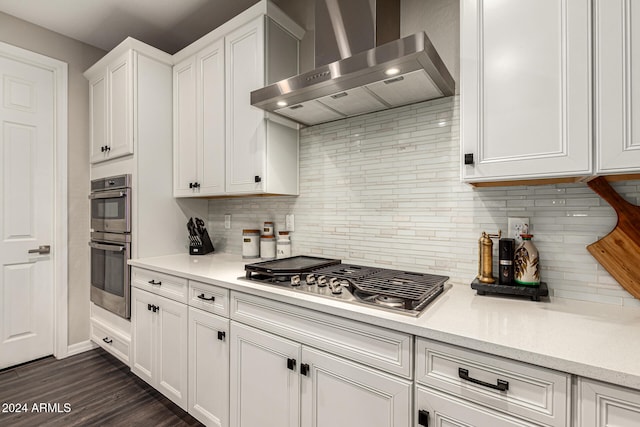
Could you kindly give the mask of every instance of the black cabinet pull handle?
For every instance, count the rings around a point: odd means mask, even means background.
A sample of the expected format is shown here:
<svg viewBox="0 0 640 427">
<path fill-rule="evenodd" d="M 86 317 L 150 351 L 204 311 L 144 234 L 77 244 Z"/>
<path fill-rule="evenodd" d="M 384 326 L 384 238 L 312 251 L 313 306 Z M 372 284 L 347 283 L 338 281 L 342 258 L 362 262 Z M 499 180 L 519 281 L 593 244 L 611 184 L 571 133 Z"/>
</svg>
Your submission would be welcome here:
<svg viewBox="0 0 640 427">
<path fill-rule="evenodd" d="M 261 177 L 256 175 L 254 178 L 255 183 L 260 183 L 262 179 L 261 178 Z"/>
<path fill-rule="evenodd" d="M 103 338 L 103 342 L 108 343 L 106 344 L 111 344 L 113 342 L 111 338 L 110 340 L 108 337 L 104 337 L 106 338 Z"/>
<path fill-rule="evenodd" d="M 193 188 L 193 184 L 191 181 L 189 184 L 189 188 L 192 189 Z"/>
<path fill-rule="evenodd" d="M 429 412 L 425 410 L 419 410 L 418 415 L 418 425 L 426 427 L 428 427 L 429 417 Z"/>
<path fill-rule="evenodd" d="M 209 297 L 205 297 L 204 293 L 203 293 L 199 295 L 198 294 L 198 298 L 202 300 L 211 301 L 215 301 L 215 297 L 213 296 Z"/>
<path fill-rule="evenodd" d="M 194 184 L 194 188 L 200 188 L 200 183 L 196 182 Z"/>
<path fill-rule="evenodd" d="M 105 150 L 105 146 L 101 146 L 101 152 L 104 152 Z"/>
<path fill-rule="evenodd" d="M 469 371 L 463 368 L 459 368 L 458 373 L 460 378 L 482 386 L 501 391 L 506 391 L 509 389 L 509 385 L 508 381 L 500 380 L 502 379 L 497 379 L 497 384 L 495 385 L 473 378 L 469 376 Z"/>
<path fill-rule="evenodd" d="M 110 151 L 110 146 L 105 146 L 106 151 Z"/>
<path fill-rule="evenodd" d="M 223 331 L 218 331 L 217 335 L 219 340 L 224 341 L 225 339 L 226 333 Z"/>
<path fill-rule="evenodd" d="M 148 307 L 147 307 L 150 312 L 152 309 L 152 305 L 150 304 L 148 304 Z"/>
<path fill-rule="evenodd" d="M 156 285 L 161 286 L 162 284 L 162 282 L 160 281 L 155 281 L 155 279 L 153 279 L 147 282 L 152 285 Z"/>
<path fill-rule="evenodd" d="M 292 358 L 288 358 L 287 361 L 287 368 L 291 370 L 295 371 L 296 367 L 296 360 Z"/>
<path fill-rule="evenodd" d="M 300 365 L 300 373 L 305 376 L 308 376 L 310 371 L 310 368 L 308 364 L 305 363 Z"/>
</svg>

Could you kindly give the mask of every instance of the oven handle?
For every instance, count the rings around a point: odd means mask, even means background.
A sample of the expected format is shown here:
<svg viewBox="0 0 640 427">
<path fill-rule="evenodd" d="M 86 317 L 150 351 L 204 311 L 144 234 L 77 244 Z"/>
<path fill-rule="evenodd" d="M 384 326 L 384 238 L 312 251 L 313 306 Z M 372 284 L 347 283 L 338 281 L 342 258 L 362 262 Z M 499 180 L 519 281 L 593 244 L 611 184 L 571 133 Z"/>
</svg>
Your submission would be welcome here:
<svg viewBox="0 0 640 427">
<path fill-rule="evenodd" d="M 121 252 L 126 250 L 126 247 L 124 246 L 107 244 L 103 244 L 94 242 L 89 242 L 89 246 L 96 249 L 109 251 L 116 252 Z"/>
<path fill-rule="evenodd" d="M 122 190 L 114 190 L 110 191 L 104 191 L 93 193 L 92 193 L 87 197 L 90 199 L 102 199 L 118 197 L 123 197 L 127 195 L 127 192 Z"/>
</svg>

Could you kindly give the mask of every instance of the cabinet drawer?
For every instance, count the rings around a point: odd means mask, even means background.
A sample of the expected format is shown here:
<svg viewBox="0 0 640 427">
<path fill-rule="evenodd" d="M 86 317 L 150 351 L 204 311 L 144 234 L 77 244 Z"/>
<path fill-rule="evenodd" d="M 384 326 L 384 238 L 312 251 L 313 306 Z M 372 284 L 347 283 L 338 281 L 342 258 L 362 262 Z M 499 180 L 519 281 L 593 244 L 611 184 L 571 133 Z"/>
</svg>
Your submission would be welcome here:
<svg viewBox="0 0 640 427">
<path fill-rule="evenodd" d="M 186 279 L 149 270 L 134 267 L 132 270 L 132 286 L 186 304 L 188 300 L 188 288 Z"/>
<path fill-rule="evenodd" d="M 416 342 L 417 353 L 416 366 L 416 379 L 418 383 L 428 385 L 511 414 L 517 415 L 533 421 L 559 427 L 568 425 L 570 417 L 570 375 L 563 373 L 487 354 L 424 339 L 419 337 Z"/>
<path fill-rule="evenodd" d="M 422 386 L 416 386 L 416 412 L 419 416 L 417 425 L 422 426 L 455 427 L 536 427 L 540 424 L 534 424 L 489 408 L 474 404 L 455 396 Z"/>
<path fill-rule="evenodd" d="M 130 338 L 125 336 L 106 325 L 92 318 L 91 323 L 91 340 L 121 360 L 129 367 L 130 361 L 130 349 L 131 343 Z"/>
<path fill-rule="evenodd" d="M 189 306 L 196 307 L 208 312 L 220 315 L 229 318 L 229 290 L 224 288 L 196 281 L 189 281 Z"/>
<path fill-rule="evenodd" d="M 231 292 L 231 318 L 240 322 L 312 347 L 318 348 L 336 355 L 407 378 L 412 378 L 413 337 L 410 335 L 331 315 L 255 296 Z"/>
</svg>

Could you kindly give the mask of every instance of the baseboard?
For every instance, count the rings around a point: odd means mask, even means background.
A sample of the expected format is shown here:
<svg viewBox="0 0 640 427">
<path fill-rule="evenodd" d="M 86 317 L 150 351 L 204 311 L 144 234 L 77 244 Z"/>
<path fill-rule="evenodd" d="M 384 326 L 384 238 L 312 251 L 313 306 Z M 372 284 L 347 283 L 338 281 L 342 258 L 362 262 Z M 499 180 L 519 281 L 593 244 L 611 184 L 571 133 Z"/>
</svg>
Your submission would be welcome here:
<svg viewBox="0 0 640 427">
<path fill-rule="evenodd" d="M 85 341 L 81 342 L 68 346 L 67 353 L 67 357 L 82 353 L 96 348 L 99 346 L 90 340 Z"/>
</svg>

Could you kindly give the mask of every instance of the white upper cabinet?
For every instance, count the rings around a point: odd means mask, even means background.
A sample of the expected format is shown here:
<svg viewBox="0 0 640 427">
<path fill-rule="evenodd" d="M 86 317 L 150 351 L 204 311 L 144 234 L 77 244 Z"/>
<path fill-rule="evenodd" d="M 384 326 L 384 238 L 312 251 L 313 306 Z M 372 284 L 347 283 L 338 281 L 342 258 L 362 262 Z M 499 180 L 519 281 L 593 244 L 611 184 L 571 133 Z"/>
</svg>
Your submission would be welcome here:
<svg viewBox="0 0 640 427">
<path fill-rule="evenodd" d="M 263 0 L 175 55 L 174 78 L 174 197 L 194 197 L 254 194 L 275 194 L 298 195 L 298 125 L 281 118 L 271 118 L 262 110 L 250 105 L 250 92 L 298 73 L 298 45 L 304 31 L 268 1 Z"/>
<path fill-rule="evenodd" d="M 461 122 L 462 180 L 471 183 L 477 182 L 588 176 L 592 174 L 591 110 L 591 2 L 587 0 L 515 0 L 511 1 L 489 0 L 461 0 Z"/>
<path fill-rule="evenodd" d="M 635 132 L 640 130 L 640 33 L 631 30 L 640 26 L 640 8 L 637 2 L 629 0 L 594 0 L 594 45 L 595 131 L 596 159 L 596 174 L 640 173 L 640 134 Z"/>
<path fill-rule="evenodd" d="M 225 82 L 224 69 L 224 41 L 218 40 L 195 55 L 174 66 L 174 196 L 207 196 L 225 194 L 225 154 L 224 86 Z"/>
<path fill-rule="evenodd" d="M 135 51 L 129 50 L 96 71 L 96 75 L 90 78 L 90 107 L 91 149 L 90 160 L 92 164 L 133 153 L 134 146 L 133 135 L 133 115 Z"/>
</svg>

